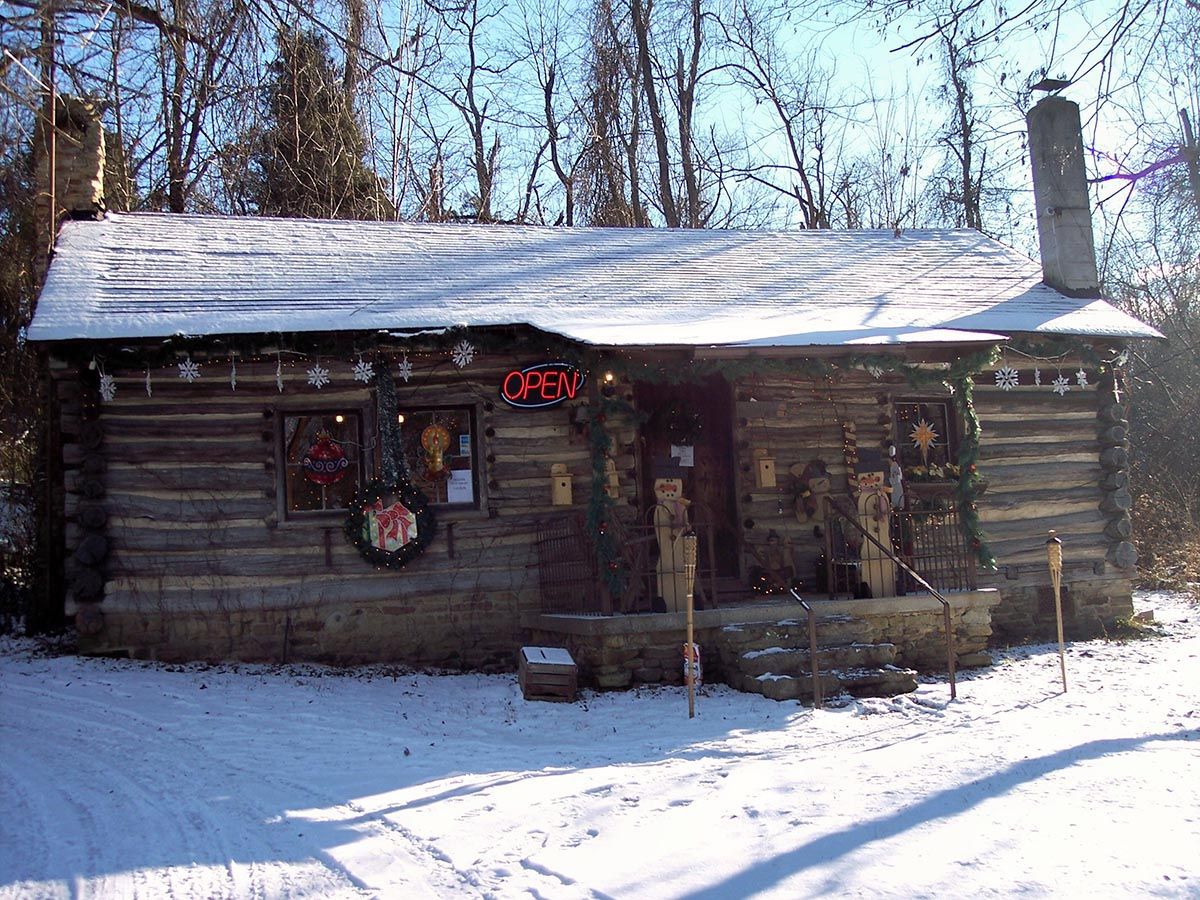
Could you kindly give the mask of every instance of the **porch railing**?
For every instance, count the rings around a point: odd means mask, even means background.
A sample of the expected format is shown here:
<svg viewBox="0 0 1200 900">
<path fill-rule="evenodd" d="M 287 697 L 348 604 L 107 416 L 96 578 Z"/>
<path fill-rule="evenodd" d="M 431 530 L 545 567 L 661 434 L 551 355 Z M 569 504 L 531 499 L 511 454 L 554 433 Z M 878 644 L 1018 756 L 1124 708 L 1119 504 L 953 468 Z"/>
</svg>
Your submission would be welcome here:
<svg viewBox="0 0 1200 900">
<path fill-rule="evenodd" d="M 659 550 L 654 527 L 649 524 L 630 524 L 614 519 L 610 525 L 617 551 L 615 579 L 602 579 L 599 570 L 599 561 L 583 514 L 570 514 L 543 521 L 537 530 L 537 570 L 543 613 L 598 616 L 663 611 L 667 601 L 660 597 L 658 572 Z M 697 608 L 716 608 L 717 602 L 714 529 L 705 521 L 691 526 L 698 539 L 699 558 L 694 583 L 694 595 Z M 683 548 L 680 542 L 677 559 L 671 558 L 672 548 L 668 548 L 663 568 L 667 571 L 683 571 Z M 619 583 L 619 591 L 608 588 L 609 580 Z"/>
<path fill-rule="evenodd" d="M 942 605 L 951 700 L 956 698 L 956 658 L 950 604 L 940 591 L 899 556 L 892 547 L 887 546 L 870 533 L 860 524 L 856 510 L 848 509 L 837 497 L 826 497 L 827 541 L 836 529 L 844 541 L 851 534 L 855 536 L 860 547 L 859 565 L 877 565 L 885 571 L 893 567 L 897 570 L 897 581 L 902 576 L 908 579 L 915 587 L 928 593 Z M 863 570 L 869 579 L 874 577 L 876 573 L 867 568 Z M 832 565 L 832 548 L 828 555 Z M 861 552 L 868 547 L 869 552 Z"/>
</svg>

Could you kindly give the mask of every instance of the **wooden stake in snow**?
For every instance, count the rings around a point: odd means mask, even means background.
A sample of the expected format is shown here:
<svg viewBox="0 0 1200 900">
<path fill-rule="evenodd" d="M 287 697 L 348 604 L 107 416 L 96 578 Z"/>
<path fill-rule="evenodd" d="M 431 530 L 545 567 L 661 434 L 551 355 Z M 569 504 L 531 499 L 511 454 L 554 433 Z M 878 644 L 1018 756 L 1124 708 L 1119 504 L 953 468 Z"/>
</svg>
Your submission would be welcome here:
<svg viewBox="0 0 1200 900">
<path fill-rule="evenodd" d="M 1067 688 L 1064 647 L 1063 619 L 1061 601 L 1061 580 L 1063 564 L 1063 553 L 1061 540 L 1056 536 L 1056 531 L 1052 529 L 1048 531 L 1047 550 L 1048 564 L 1054 596 L 1057 626 L 1058 643 L 1063 690 L 1065 693 Z"/>
<path fill-rule="evenodd" d="M 697 537 L 693 531 L 683 536 L 683 549 L 685 581 L 687 585 L 686 600 L 686 640 L 684 657 L 685 661 L 685 673 L 688 695 L 689 718 L 695 718 L 695 672 L 699 662 L 698 654 L 694 642 L 693 612 L 694 608 L 694 581 L 697 564 Z"/>
</svg>

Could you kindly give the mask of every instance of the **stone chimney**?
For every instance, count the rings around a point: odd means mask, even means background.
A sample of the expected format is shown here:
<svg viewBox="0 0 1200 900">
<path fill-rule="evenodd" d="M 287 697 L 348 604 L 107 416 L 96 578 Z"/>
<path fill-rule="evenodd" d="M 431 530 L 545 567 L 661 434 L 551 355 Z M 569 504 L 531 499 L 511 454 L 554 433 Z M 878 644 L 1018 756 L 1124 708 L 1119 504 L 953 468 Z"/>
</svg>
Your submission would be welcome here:
<svg viewBox="0 0 1200 900">
<path fill-rule="evenodd" d="M 1058 96 L 1046 96 L 1026 114 L 1043 276 L 1044 283 L 1075 298 L 1100 296 L 1083 150 L 1079 106 L 1073 102 Z"/>
<path fill-rule="evenodd" d="M 49 251 L 62 218 L 99 218 L 104 212 L 105 139 L 99 104 L 83 98 L 58 96 L 56 106 L 54 142 L 48 140 L 44 119 L 39 117 L 34 137 L 35 168 L 38 191 L 35 210 L 39 241 L 38 268 L 44 273 Z M 51 211 L 52 189 L 54 207 Z M 54 175 L 51 181 L 51 163 Z"/>
</svg>

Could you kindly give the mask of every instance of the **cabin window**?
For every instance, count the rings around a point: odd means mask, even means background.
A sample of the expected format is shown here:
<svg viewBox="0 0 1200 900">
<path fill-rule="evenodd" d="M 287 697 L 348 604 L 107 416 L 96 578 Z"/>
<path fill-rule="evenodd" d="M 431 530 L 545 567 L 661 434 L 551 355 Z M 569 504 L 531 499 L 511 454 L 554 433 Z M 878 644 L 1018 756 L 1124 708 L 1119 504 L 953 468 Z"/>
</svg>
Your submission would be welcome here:
<svg viewBox="0 0 1200 900">
<path fill-rule="evenodd" d="M 478 508 L 480 495 L 478 466 L 476 461 L 477 439 L 474 408 L 470 406 L 408 407 L 401 406 L 399 410 L 403 452 L 413 481 L 425 494 L 431 504 L 454 507 Z"/>
<path fill-rule="evenodd" d="M 950 481 L 958 478 L 957 466 L 959 433 L 957 410 L 949 399 L 926 399 L 902 398 L 894 400 L 895 428 L 895 444 L 906 481 L 911 483 L 929 481 Z"/>
<path fill-rule="evenodd" d="M 351 500 L 362 482 L 362 416 L 360 410 L 335 410 L 331 411 L 288 411 L 281 416 L 286 512 L 287 517 L 301 517 L 306 514 L 348 510 Z"/>
</svg>

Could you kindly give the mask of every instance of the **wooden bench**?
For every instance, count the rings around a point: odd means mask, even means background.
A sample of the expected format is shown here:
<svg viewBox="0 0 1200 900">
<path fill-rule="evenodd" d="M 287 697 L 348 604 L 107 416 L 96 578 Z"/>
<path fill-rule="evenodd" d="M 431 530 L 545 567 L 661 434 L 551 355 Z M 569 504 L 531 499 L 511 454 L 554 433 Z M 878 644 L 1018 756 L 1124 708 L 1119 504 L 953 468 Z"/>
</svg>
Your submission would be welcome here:
<svg viewBox="0 0 1200 900">
<path fill-rule="evenodd" d="M 575 701 L 577 689 L 577 667 L 567 649 L 547 647 L 523 647 L 520 652 L 519 671 L 519 682 L 525 700 Z"/>
</svg>

